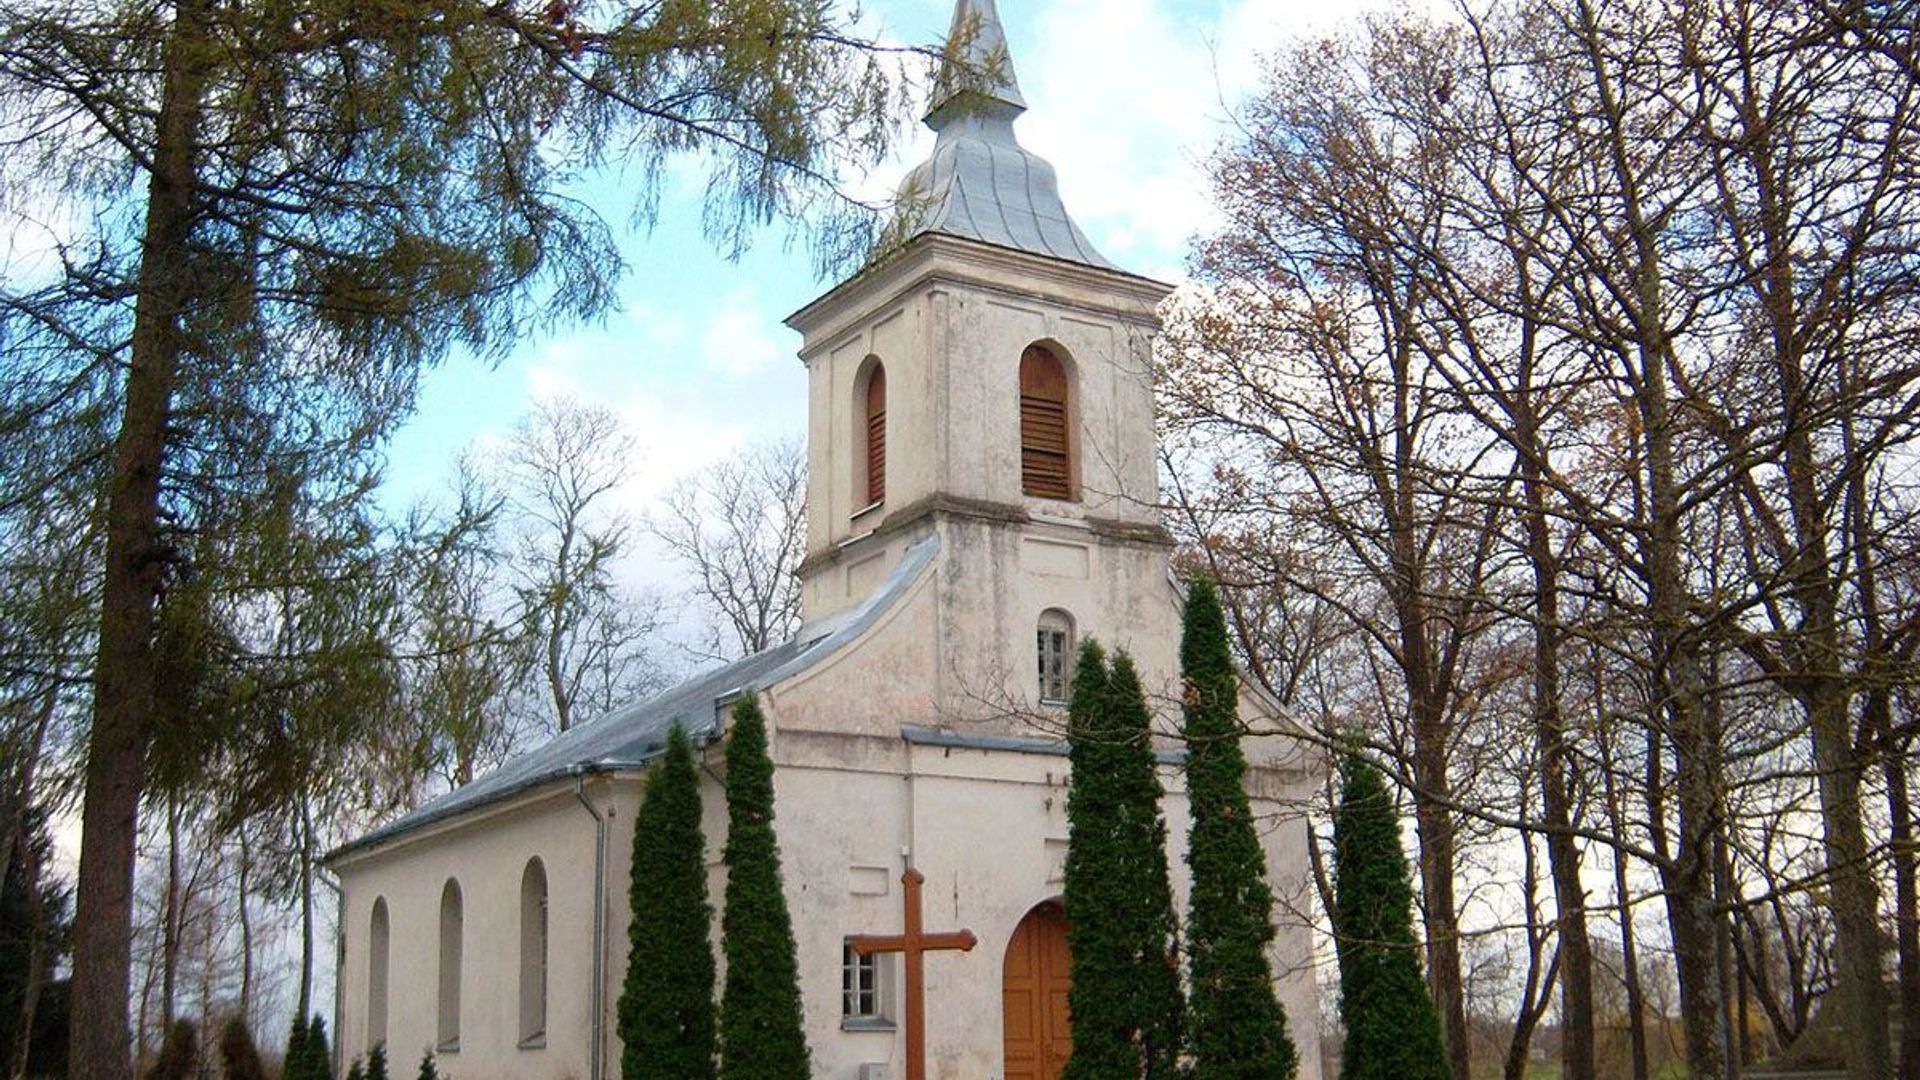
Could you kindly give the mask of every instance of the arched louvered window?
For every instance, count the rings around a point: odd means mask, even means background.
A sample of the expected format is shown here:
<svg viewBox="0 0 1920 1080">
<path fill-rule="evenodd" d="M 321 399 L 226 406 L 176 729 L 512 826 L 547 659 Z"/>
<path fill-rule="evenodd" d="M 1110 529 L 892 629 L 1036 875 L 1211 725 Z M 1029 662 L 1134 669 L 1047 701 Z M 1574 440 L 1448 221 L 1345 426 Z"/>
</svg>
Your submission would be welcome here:
<svg viewBox="0 0 1920 1080">
<path fill-rule="evenodd" d="M 529 861 L 523 873 L 520 900 L 520 975 L 519 982 L 520 1044 L 524 1047 L 544 1045 L 546 1035 L 548 943 L 548 883 L 542 862 L 537 858 Z"/>
<path fill-rule="evenodd" d="M 444 887 L 440 906 L 437 1034 L 435 1050 L 442 1053 L 456 1052 L 460 1049 L 462 972 L 464 941 L 464 924 L 462 894 L 458 882 L 449 878 Z"/>
<path fill-rule="evenodd" d="M 1069 383 L 1064 365 L 1052 351 L 1038 344 L 1025 349 L 1020 364 L 1020 421 L 1022 484 L 1025 495 L 1064 500 L 1075 498 L 1070 426 Z"/>
<path fill-rule="evenodd" d="M 876 505 L 884 500 L 886 483 L 886 396 L 887 392 L 885 372 L 881 364 L 876 361 L 871 364 L 866 378 L 863 399 L 863 440 L 864 446 L 863 465 L 866 506 Z"/>
<path fill-rule="evenodd" d="M 388 907 L 383 897 L 375 899 L 370 919 L 367 1013 L 367 1050 L 382 1045 L 387 1041 L 389 983 L 390 927 Z"/>
</svg>

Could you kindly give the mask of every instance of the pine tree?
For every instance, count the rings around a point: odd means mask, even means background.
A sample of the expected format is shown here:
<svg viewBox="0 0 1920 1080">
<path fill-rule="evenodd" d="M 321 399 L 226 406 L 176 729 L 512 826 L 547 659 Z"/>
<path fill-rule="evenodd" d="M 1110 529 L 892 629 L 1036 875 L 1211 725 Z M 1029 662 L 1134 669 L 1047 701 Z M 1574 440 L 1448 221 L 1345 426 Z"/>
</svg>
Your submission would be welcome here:
<svg viewBox="0 0 1920 1080">
<path fill-rule="evenodd" d="M 1115 828 L 1134 855 L 1127 864 L 1130 886 L 1135 974 L 1133 1006 L 1145 1080 L 1172 1080 L 1179 1075 L 1185 1004 L 1181 990 L 1178 928 L 1166 856 L 1168 831 L 1160 810 L 1164 790 L 1158 778 L 1151 736 L 1152 716 L 1136 666 L 1125 650 L 1115 656 L 1110 678 L 1111 729 L 1115 743 L 1116 779 L 1120 802 Z"/>
<path fill-rule="evenodd" d="M 420 1065 L 417 1080 L 443 1080 L 436 1068 L 432 1053 L 428 1052 L 424 1055 Z"/>
<path fill-rule="evenodd" d="M 1079 656 L 1069 714 L 1071 766 L 1068 807 L 1070 829 L 1065 881 L 1072 979 L 1069 1001 L 1074 1046 L 1063 1080 L 1170 1080 L 1177 1075 L 1183 1005 L 1179 985 L 1177 933 L 1165 854 L 1166 831 L 1159 807 L 1161 796 L 1149 734 L 1151 717 L 1135 666 L 1123 652 L 1109 668 L 1098 644 L 1088 640 Z"/>
<path fill-rule="evenodd" d="M 292 1022 L 281 1070 L 282 1080 L 310 1080 L 310 1056 L 309 1043 L 310 1029 L 307 1021 L 303 1016 L 296 1014 Z"/>
<path fill-rule="evenodd" d="M 303 1022 L 296 1017 L 291 1031 L 282 1071 L 283 1080 L 331 1080 L 331 1058 L 324 1021 L 317 1014 Z"/>
<path fill-rule="evenodd" d="M 360 1059 L 356 1059 L 352 1062 L 344 1080 L 366 1080 L 365 1072 L 363 1064 Z"/>
<path fill-rule="evenodd" d="M 623 1080 L 711 1080 L 715 1075 L 714 962 L 699 781 L 688 736 L 677 725 L 670 735 L 665 755 L 650 777 L 635 825 L 631 867 L 630 902 L 632 916 L 627 974 L 618 1009 L 618 1031 L 623 1045 L 622 1072 Z"/>
<path fill-rule="evenodd" d="M 807 1080 L 810 1074 L 809 1052 L 804 1040 L 795 941 L 783 891 L 774 819 L 773 765 L 769 753 L 765 721 L 755 699 L 749 695 L 733 708 L 733 729 L 728 744 L 726 794 L 730 822 L 724 857 L 728 872 L 722 928 L 726 973 L 720 1019 L 721 1080 Z"/>
<path fill-rule="evenodd" d="M 227 1021 L 222 1030 L 219 1045 L 224 1080 L 266 1080 L 266 1072 L 250 1030 L 242 1017 L 236 1016 Z"/>
<path fill-rule="evenodd" d="M 1187 943 L 1191 984 L 1189 1031 L 1193 1080 L 1289 1080 L 1299 1063 L 1284 1011 L 1276 996 L 1266 949 L 1274 937 L 1271 890 L 1244 783 L 1246 765 L 1239 741 L 1238 686 L 1224 615 L 1214 584 L 1202 578 L 1190 586 L 1183 621 L 1181 656 L 1184 687 L 1183 712 L 1191 825 L 1187 859 L 1193 881 Z"/>
<path fill-rule="evenodd" d="M 1335 908 L 1333 920 L 1341 979 L 1340 1012 L 1345 1031 L 1341 1080 L 1447 1080 L 1450 1074 L 1436 1013 L 1422 977 L 1412 923 L 1413 893 L 1392 800 L 1379 773 L 1357 755 L 1349 755 L 1342 766 L 1341 798 L 1335 814 Z"/>
<path fill-rule="evenodd" d="M 183 1019 L 176 1021 L 168 1028 L 158 1055 L 145 1074 L 145 1080 L 189 1080 L 196 1075 L 198 1064 L 198 1046 L 196 1030 L 191 1022 Z"/>
<path fill-rule="evenodd" d="M 307 1062 L 304 1080 L 332 1080 L 332 1057 L 325 1023 L 321 1016 L 315 1014 L 310 1018 L 306 1044 Z"/>
<path fill-rule="evenodd" d="M 368 1052 L 365 1080 L 389 1080 L 386 1056 L 384 1045 L 376 1045 Z"/>
</svg>

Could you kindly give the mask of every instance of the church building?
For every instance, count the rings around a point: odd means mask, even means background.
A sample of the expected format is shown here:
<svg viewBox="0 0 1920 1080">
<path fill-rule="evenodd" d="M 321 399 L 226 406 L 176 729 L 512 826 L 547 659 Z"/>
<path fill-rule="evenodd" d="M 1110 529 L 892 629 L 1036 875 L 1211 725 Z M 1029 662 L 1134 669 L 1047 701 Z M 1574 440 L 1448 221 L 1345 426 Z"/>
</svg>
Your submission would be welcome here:
<svg viewBox="0 0 1920 1080">
<path fill-rule="evenodd" d="M 1099 254 L 1063 208 L 1052 166 L 1019 145 L 1013 123 L 1025 109 L 993 0 L 958 0 L 954 23 L 961 63 L 942 75 L 927 123 L 938 135 L 931 157 L 904 181 L 902 226 L 884 256 L 791 316 L 810 381 L 808 553 L 800 570 L 804 623 L 793 640 L 591 721 L 340 849 L 329 860 L 342 885 L 336 1031 L 343 1061 L 384 1043 L 397 1076 L 430 1051 L 452 1080 L 618 1080 L 620 1052 L 614 1017 L 627 957 L 629 847 L 646 771 L 677 724 L 700 746 L 713 903 L 722 901 L 726 735 L 731 702 L 757 693 L 768 719 L 785 890 L 796 932 L 807 1038 L 818 1080 L 906 1080 L 902 957 L 855 953 L 850 938 L 902 931 L 905 870 L 923 875 L 926 926 L 973 932 L 975 948 L 925 955 L 926 1075 L 932 1080 L 1057 1080 L 1068 1052 L 1068 954 L 1060 895 L 1067 842 L 1065 706 L 1076 647 L 1088 636 L 1134 655 L 1165 732 L 1177 731 L 1181 589 L 1168 570 L 1172 541 L 1160 517 L 1150 351 L 1168 286 L 1122 270 Z M 1305 816 L 1323 769 L 1269 700 L 1244 687 L 1249 783 L 1277 899 L 1273 965 L 1307 1080 L 1319 1080 L 1319 1003 L 1311 965 Z M 1176 739 L 1162 749 L 1170 869 L 1184 913 L 1187 813 Z"/>
</svg>

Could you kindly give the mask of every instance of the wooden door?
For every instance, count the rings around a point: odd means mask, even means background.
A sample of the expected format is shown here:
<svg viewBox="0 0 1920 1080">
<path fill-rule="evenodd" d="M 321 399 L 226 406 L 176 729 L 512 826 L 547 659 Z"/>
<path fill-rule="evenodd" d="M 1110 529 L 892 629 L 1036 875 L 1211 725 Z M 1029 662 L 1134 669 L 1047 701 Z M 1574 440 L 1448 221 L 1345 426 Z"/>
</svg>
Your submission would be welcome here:
<svg viewBox="0 0 1920 1080">
<path fill-rule="evenodd" d="M 1028 913 L 1016 929 L 1007 947 L 1003 979 L 1004 1080 L 1058 1080 L 1071 1051 L 1071 1031 L 1068 1018 L 1069 958 L 1064 911 L 1058 903 L 1046 903 Z"/>
</svg>

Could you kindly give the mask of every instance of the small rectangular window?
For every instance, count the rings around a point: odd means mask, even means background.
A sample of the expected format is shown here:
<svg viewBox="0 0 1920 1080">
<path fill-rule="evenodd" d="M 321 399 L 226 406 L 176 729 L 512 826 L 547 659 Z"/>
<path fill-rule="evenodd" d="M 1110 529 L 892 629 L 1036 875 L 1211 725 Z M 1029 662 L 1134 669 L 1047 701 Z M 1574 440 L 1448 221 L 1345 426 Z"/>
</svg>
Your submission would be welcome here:
<svg viewBox="0 0 1920 1080">
<path fill-rule="evenodd" d="M 878 954 L 860 955 L 849 944 L 843 946 L 842 983 L 843 1025 L 851 1027 L 872 1026 L 891 1026 L 885 981 L 888 968 L 886 956 Z"/>
</svg>

